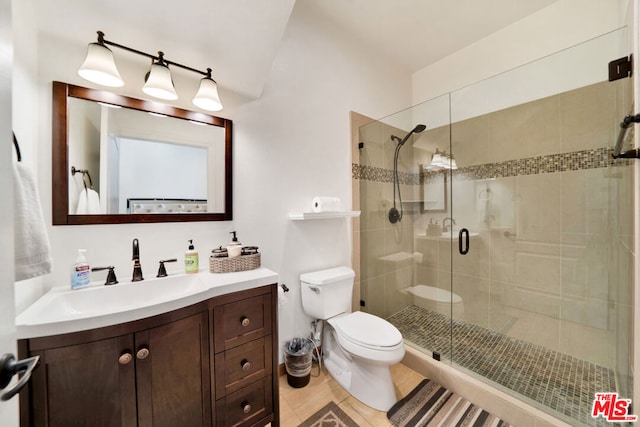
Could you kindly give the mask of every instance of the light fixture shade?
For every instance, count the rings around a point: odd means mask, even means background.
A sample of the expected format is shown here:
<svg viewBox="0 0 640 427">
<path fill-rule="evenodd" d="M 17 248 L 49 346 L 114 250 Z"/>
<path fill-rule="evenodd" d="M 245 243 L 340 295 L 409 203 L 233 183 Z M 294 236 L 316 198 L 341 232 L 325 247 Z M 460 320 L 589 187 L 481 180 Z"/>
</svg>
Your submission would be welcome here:
<svg viewBox="0 0 640 427">
<path fill-rule="evenodd" d="M 77 72 L 82 78 L 94 83 L 111 87 L 122 87 L 124 83 L 116 67 L 112 51 L 107 47 L 98 43 L 89 43 L 85 60 Z"/>
<path fill-rule="evenodd" d="M 431 162 L 431 165 L 441 167 L 446 167 L 446 164 L 442 155 L 436 150 L 436 153 L 433 154 Z"/>
<path fill-rule="evenodd" d="M 458 169 L 457 163 L 454 157 L 452 155 L 450 158 L 450 169 L 454 170 Z"/>
<path fill-rule="evenodd" d="M 154 62 L 151 67 L 148 77 L 145 84 L 142 89 L 147 95 L 166 100 L 175 100 L 179 98 L 175 90 L 171 77 L 170 70 L 166 65 Z"/>
<path fill-rule="evenodd" d="M 213 79 L 206 77 L 201 79 L 199 88 L 195 96 L 192 101 L 194 105 L 202 109 L 210 111 L 219 111 L 223 109 L 218 93 L 217 84 Z"/>
</svg>

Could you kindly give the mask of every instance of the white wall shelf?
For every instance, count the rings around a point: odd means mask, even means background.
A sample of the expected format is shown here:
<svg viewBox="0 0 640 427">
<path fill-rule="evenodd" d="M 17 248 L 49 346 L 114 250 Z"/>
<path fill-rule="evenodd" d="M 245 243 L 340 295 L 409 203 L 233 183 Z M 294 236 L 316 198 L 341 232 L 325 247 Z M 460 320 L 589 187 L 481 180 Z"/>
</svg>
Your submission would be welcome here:
<svg viewBox="0 0 640 427">
<path fill-rule="evenodd" d="M 316 220 L 320 219 L 343 218 L 356 217 L 360 216 L 361 211 L 342 211 L 338 212 L 303 212 L 299 213 L 295 212 L 289 214 L 289 219 L 297 221 L 304 220 Z"/>
</svg>

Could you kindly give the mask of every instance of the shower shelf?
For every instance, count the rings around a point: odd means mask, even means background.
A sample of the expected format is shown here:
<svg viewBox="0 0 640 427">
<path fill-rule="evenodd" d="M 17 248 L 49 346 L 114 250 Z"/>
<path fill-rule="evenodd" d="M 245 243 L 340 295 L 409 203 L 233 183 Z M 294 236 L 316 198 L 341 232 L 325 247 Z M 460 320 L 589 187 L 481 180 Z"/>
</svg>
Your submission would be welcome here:
<svg viewBox="0 0 640 427">
<path fill-rule="evenodd" d="M 342 211 L 338 212 L 313 212 L 289 213 L 289 219 L 298 221 L 301 220 L 315 220 L 319 219 L 342 218 L 356 217 L 360 216 L 361 211 Z"/>
</svg>

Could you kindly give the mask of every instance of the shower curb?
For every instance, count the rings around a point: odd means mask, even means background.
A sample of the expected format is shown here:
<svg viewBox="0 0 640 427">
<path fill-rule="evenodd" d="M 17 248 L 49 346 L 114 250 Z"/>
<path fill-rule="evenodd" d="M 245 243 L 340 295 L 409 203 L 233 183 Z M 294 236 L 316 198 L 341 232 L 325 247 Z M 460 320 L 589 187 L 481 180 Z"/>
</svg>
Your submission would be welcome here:
<svg viewBox="0 0 640 427">
<path fill-rule="evenodd" d="M 409 346 L 405 346 L 405 356 L 401 363 L 409 368 L 422 375 L 437 382 L 446 388 L 501 418 L 507 422 L 520 427 L 574 427 L 551 415 L 470 376 L 444 362 L 437 361 Z"/>
</svg>

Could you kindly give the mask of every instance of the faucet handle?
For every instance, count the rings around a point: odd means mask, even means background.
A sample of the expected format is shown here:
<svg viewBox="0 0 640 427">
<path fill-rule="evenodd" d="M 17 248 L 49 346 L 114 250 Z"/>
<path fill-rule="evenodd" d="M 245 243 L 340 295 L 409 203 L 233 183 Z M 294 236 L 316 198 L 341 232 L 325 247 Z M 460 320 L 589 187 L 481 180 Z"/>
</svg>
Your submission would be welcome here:
<svg viewBox="0 0 640 427">
<path fill-rule="evenodd" d="M 158 272 L 156 277 L 165 277 L 168 275 L 166 271 L 164 263 L 171 262 L 176 262 L 178 258 L 175 258 L 171 259 L 163 260 L 159 261 L 159 267 Z"/>
<path fill-rule="evenodd" d="M 117 279 L 114 271 L 115 267 L 113 266 L 109 266 L 105 267 L 97 267 L 91 268 L 91 272 L 96 271 L 109 270 L 106 278 L 105 285 L 113 285 L 119 283 Z"/>
</svg>

